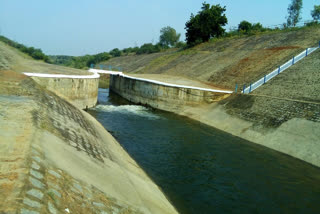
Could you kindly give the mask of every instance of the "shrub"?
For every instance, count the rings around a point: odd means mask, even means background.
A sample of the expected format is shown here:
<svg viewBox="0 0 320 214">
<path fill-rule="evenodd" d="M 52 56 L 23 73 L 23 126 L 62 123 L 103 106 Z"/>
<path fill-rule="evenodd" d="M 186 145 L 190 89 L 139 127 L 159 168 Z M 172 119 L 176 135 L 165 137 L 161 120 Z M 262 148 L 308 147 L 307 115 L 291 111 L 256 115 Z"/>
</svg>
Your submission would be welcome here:
<svg viewBox="0 0 320 214">
<path fill-rule="evenodd" d="M 117 57 L 121 56 L 121 51 L 117 48 L 114 49 L 109 52 L 109 54 L 113 57 Z"/>
<path fill-rule="evenodd" d="M 147 54 L 159 52 L 161 51 L 161 45 L 159 44 L 154 45 L 151 43 L 146 43 L 142 45 L 136 53 L 139 54 Z"/>
</svg>

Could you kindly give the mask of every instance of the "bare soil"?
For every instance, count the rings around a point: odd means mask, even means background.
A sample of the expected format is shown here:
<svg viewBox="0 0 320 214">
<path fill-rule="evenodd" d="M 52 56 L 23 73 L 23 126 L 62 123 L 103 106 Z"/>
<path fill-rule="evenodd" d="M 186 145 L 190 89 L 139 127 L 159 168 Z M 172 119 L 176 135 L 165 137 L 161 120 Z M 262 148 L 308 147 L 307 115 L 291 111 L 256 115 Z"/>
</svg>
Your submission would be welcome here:
<svg viewBox="0 0 320 214">
<path fill-rule="evenodd" d="M 140 74 L 161 74 L 187 77 L 192 79 L 210 83 L 217 87 L 234 90 L 236 84 L 241 85 L 253 82 L 260 78 L 265 74 L 270 72 L 308 47 L 318 46 L 320 27 L 316 26 L 287 32 L 273 32 L 265 34 L 232 38 L 226 38 L 211 42 L 202 44 L 190 49 L 181 51 L 175 50 L 153 54 L 117 57 L 105 62 L 106 65 L 118 66 L 122 67 L 124 72 Z"/>
<path fill-rule="evenodd" d="M 212 84 L 202 81 L 196 80 L 186 77 L 181 76 L 177 76 L 162 74 L 135 74 L 129 73 L 128 75 L 133 77 L 142 78 L 159 81 L 171 84 L 185 85 L 188 86 L 196 87 L 214 89 L 223 90 L 225 89 L 221 88 L 217 87 Z"/>
</svg>

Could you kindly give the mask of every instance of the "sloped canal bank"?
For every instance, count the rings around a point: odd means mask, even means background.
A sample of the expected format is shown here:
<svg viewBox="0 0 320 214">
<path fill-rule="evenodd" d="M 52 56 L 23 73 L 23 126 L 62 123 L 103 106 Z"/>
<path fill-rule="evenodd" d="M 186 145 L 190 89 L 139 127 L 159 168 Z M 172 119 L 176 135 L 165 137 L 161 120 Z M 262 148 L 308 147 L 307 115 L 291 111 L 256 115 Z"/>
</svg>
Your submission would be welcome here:
<svg viewBox="0 0 320 214">
<path fill-rule="evenodd" d="M 113 134 L 121 144 L 163 191 L 179 212 L 184 213 L 313 213 L 320 212 L 320 169 L 302 161 L 256 144 L 252 143 L 192 120 L 166 112 L 151 110 L 141 106 L 132 105 L 115 95 L 109 96 L 108 90 L 99 90 L 99 105 L 89 111 L 107 130 Z"/>
</svg>

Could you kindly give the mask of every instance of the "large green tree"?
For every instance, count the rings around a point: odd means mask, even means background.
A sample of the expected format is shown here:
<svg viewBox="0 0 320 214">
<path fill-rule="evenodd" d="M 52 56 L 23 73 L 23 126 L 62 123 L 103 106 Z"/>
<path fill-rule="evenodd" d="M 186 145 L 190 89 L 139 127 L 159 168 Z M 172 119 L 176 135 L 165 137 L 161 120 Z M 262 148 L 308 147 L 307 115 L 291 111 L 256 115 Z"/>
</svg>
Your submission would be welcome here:
<svg viewBox="0 0 320 214">
<path fill-rule="evenodd" d="M 292 0 L 291 4 L 288 6 L 287 11 L 288 9 L 287 26 L 293 26 L 293 27 L 297 25 L 297 24 L 301 19 L 301 11 L 303 3 L 302 0 Z"/>
<path fill-rule="evenodd" d="M 192 13 L 190 19 L 187 23 L 185 27 L 186 31 L 186 40 L 188 45 L 194 45 L 199 43 L 208 41 L 211 37 L 219 37 L 223 35 L 225 31 L 224 27 L 228 22 L 226 15 L 223 13 L 226 11 L 226 7 L 221 7 L 219 4 L 210 6 L 210 4 L 204 3 L 201 9 L 195 17 Z"/>
<path fill-rule="evenodd" d="M 179 40 L 180 36 L 179 32 L 178 35 L 176 31 L 174 28 L 173 28 L 169 26 L 165 27 L 163 27 L 160 31 L 160 35 L 159 44 L 163 47 L 171 47 L 176 45 Z"/>
<path fill-rule="evenodd" d="M 313 17 L 314 21 L 316 21 L 320 20 L 320 5 L 314 5 L 314 10 L 311 11 L 311 16 Z"/>
</svg>

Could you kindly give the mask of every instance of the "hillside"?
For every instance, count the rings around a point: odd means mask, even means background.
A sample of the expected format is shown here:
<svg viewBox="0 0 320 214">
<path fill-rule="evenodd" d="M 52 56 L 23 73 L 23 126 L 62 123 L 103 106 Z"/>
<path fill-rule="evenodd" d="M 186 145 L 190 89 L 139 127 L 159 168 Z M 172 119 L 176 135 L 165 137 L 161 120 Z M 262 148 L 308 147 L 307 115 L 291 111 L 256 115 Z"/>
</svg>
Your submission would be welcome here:
<svg viewBox="0 0 320 214">
<path fill-rule="evenodd" d="M 204 43 L 193 48 L 181 51 L 173 50 L 154 54 L 125 56 L 113 58 L 101 64 L 121 67 L 126 73 L 151 74 L 162 74 L 178 76 L 183 76 L 207 82 L 218 87 L 233 90 L 236 83 L 240 84 L 249 83 L 255 81 L 265 74 L 271 71 L 305 49 L 305 48 L 318 45 L 320 30 L 320 26 L 315 26 L 289 31 L 285 31 L 271 32 L 264 34 L 249 36 L 236 37 L 219 39 L 208 43 Z"/>
<path fill-rule="evenodd" d="M 249 95 L 240 95 L 232 97 L 222 102 L 221 104 L 226 104 L 225 106 L 228 112 L 232 115 L 236 115 L 240 118 L 253 122 L 257 126 L 261 125 L 265 127 L 278 127 L 285 122 L 295 118 L 301 118 L 315 122 L 320 122 L 320 75 L 319 71 L 320 61 L 320 52 L 318 49 L 317 51 L 303 60 L 277 76 L 266 84 L 258 88 Z"/>
<path fill-rule="evenodd" d="M 0 70 L 10 70 L 15 71 L 19 73 L 24 72 L 40 73 L 63 74 L 69 74 L 86 75 L 90 74 L 85 70 L 83 70 L 66 67 L 55 65 L 49 64 L 42 61 L 32 59 L 31 57 L 8 45 L 0 41 Z"/>
<path fill-rule="evenodd" d="M 320 49 L 311 55 L 284 71 L 250 94 L 234 94 L 219 102 L 205 103 L 193 106 L 183 105 L 176 109 L 162 108 L 162 110 L 167 110 L 196 120 L 255 143 L 265 146 L 316 165 L 320 167 L 320 160 L 319 156 L 320 150 L 319 142 L 320 118 L 320 83 L 319 67 Z M 175 81 L 186 78 L 200 81 L 211 86 L 233 90 L 237 82 L 241 88 L 243 83 L 248 83 L 256 81 L 308 47 L 318 47 L 320 27 L 316 26 L 292 31 L 283 31 L 238 38 L 226 38 L 200 45 L 188 50 L 180 51 L 163 52 L 158 54 L 139 56 L 130 56 L 114 58 L 104 63 L 108 65 L 119 66 L 126 72 L 134 76 L 145 77 L 156 79 L 166 78 Z"/>
</svg>

